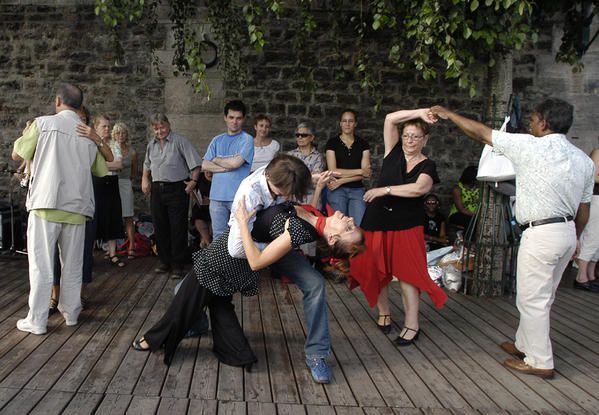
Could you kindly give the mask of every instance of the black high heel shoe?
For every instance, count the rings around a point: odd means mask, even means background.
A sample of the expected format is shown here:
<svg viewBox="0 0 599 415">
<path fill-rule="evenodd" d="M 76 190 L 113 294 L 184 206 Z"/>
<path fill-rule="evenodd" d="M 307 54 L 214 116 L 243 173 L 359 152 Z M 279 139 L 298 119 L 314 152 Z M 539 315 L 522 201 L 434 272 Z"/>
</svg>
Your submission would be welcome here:
<svg viewBox="0 0 599 415">
<path fill-rule="evenodd" d="M 408 327 L 404 326 L 399 336 L 394 340 L 394 344 L 401 347 L 403 346 L 407 346 L 413 344 L 418 338 L 421 331 L 420 329 L 416 330 L 412 329 Z M 404 337 L 409 331 L 417 333 L 410 339 L 407 339 L 402 336 L 403 333 Z"/>
<path fill-rule="evenodd" d="M 140 338 L 133 341 L 132 346 L 133 349 L 137 351 L 141 351 L 143 352 L 150 351 L 150 346 L 144 338 Z M 146 347 L 142 346 L 142 342 L 146 344 L 148 346 Z"/>
<path fill-rule="evenodd" d="M 378 319 L 381 320 L 379 319 L 383 318 L 383 323 L 382 325 L 378 323 L 377 319 L 377 326 L 384 334 L 388 334 L 390 333 L 392 328 L 391 317 L 390 315 L 379 315 Z"/>
</svg>

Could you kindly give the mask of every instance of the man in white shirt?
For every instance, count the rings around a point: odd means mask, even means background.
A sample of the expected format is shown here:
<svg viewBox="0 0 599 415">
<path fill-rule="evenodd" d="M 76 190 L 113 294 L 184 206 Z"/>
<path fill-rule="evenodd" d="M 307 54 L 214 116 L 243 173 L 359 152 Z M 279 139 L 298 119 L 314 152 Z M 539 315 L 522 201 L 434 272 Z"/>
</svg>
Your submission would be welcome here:
<svg viewBox="0 0 599 415">
<path fill-rule="evenodd" d="M 432 115 L 452 121 L 471 139 L 496 147 L 513 163 L 516 173 L 516 219 L 524 230 L 518 254 L 516 303 L 520 313 L 520 321 L 516 336 L 515 343 L 507 342 L 499 346 L 519 359 L 506 359 L 504 365 L 516 371 L 549 379 L 555 375 L 550 335 L 550 309 L 563 272 L 578 246 L 578 238 L 587 222 L 594 181 L 594 166 L 589 157 L 568 141 L 565 135 L 571 127 L 573 119 L 573 106 L 560 99 L 547 99 L 538 105 L 531 116 L 530 127 L 532 134 L 513 134 L 494 130 L 476 121 L 468 119 L 439 106 L 431 107 Z"/>
</svg>

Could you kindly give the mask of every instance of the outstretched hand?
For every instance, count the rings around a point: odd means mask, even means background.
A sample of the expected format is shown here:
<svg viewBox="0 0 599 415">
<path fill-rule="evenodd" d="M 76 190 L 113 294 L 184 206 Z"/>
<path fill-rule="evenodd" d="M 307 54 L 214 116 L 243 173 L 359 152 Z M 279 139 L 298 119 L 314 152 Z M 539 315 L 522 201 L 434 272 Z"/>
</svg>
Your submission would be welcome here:
<svg viewBox="0 0 599 415">
<path fill-rule="evenodd" d="M 242 196 L 237 208 L 235 212 L 235 216 L 239 224 L 247 224 L 250 219 L 256 214 L 256 210 L 255 208 L 252 212 L 248 212 L 246 208 L 245 201 L 245 196 Z"/>
<path fill-rule="evenodd" d="M 447 109 L 441 106 L 437 105 L 430 108 L 429 112 L 432 117 L 444 119 L 444 120 L 448 119 L 451 112 Z"/>
</svg>

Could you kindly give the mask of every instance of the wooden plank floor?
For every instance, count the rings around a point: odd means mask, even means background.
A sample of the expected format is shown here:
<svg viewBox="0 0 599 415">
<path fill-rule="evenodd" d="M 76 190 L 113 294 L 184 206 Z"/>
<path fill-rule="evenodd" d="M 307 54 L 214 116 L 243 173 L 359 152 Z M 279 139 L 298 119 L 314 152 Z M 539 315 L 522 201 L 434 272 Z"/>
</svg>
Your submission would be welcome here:
<svg viewBox="0 0 599 415">
<path fill-rule="evenodd" d="M 34 336 L 16 330 L 16 320 L 27 315 L 27 261 L 0 258 L 0 412 L 8 414 L 185 414 L 529 414 L 599 414 L 599 295 L 560 287 L 552 315 L 552 336 L 557 374 L 552 381 L 513 373 L 500 363 L 508 357 L 496 344 L 513 338 L 519 315 L 511 298 L 475 298 L 453 293 L 444 309 L 436 310 L 427 299 L 421 304 L 422 334 L 415 346 L 397 349 L 392 342 L 401 327 L 396 326 L 388 337 L 375 327 L 375 312 L 369 308 L 360 292 L 349 292 L 344 285 L 328 285 L 329 320 L 334 352 L 330 359 L 334 380 L 329 386 L 314 384 L 302 359 L 305 334 L 301 294 L 297 288 L 263 276 L 260 295 L 252 298 L 235 297 L 236 310 L 259 360 L 252 372 L 219 364 L 211 351 L 212 341 L 210 335 L 183 341 L 170 368 L 163 365 L 161 354 L 138 353 L 130 348 L 131 341 L 153 324 L 160 316 L 172 298 L 176 281 L 152 273 L 155 258 L 138 259 L 119 270 L 97 259 L 92 299 L 76 327 L 66 327 L 59 313 L 50 317 L 47 336 Z M 392 284 L 393 313 L 395 321 L 402 321 L 403 315 L 397 284 Z"/>
</svg>

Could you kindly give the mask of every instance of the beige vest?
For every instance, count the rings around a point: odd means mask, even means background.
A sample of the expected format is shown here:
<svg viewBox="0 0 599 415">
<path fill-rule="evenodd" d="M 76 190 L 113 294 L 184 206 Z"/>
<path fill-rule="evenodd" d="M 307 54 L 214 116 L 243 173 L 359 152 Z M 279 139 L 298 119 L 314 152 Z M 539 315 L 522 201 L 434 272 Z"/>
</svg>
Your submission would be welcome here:
<svg viewBox="0 0 599 415">
<path fill-rule="evenodd" d="M 41 209 L 56 209 L 89 217 L 93 216 L 95 208 L 91 175 L 91 169 L 96 157 L 97 147 L 91 140 L 79 136 L 76 131 L 76 126 L 82 121 L 74 111 L 64 110 L 55 115 L 35 118 L 39 136 L 32 164 L 32 175 L 27 198 L 26 206 L 28 210 Z"/>
</svg>

